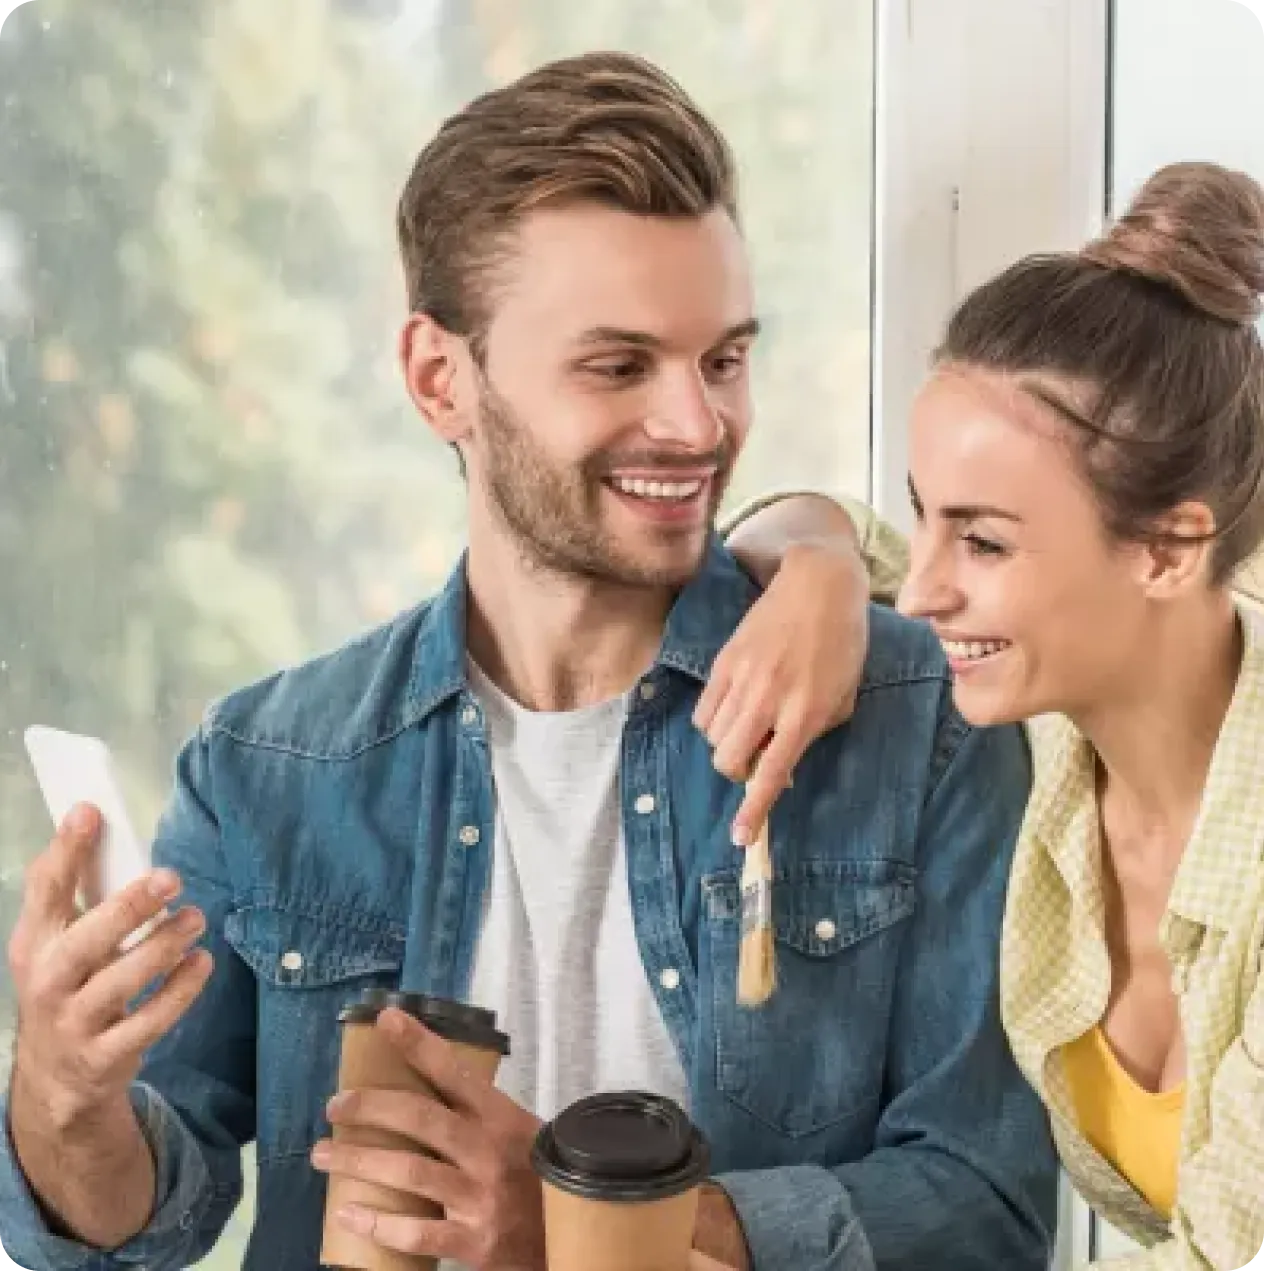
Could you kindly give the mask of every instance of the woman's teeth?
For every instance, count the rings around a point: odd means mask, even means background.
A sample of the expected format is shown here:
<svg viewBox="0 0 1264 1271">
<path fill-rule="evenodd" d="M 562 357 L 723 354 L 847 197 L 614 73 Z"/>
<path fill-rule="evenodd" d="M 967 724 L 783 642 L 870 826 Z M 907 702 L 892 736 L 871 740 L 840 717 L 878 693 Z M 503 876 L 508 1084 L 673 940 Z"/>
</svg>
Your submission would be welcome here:
<svg viewBox="0 0 1264 1271">
<path fill-rule="evenodd" d="M 1009 641 L 962 641 L 943 639 L 941 642 L 945 650 L 951 657 L 966 660 L 976 660 L 1002 651 L 1009 646 Z"/>
<path fill-rule="evenodd" d="M 703 485 L 703 480 L 695 480 L 684 482 L 649 481 L 641 479 L 616 478 L 612 478 L 612 483 L 620 492 L 637 497 L 670 500 L 684 500 L 697 496 Z"/>
</svg>

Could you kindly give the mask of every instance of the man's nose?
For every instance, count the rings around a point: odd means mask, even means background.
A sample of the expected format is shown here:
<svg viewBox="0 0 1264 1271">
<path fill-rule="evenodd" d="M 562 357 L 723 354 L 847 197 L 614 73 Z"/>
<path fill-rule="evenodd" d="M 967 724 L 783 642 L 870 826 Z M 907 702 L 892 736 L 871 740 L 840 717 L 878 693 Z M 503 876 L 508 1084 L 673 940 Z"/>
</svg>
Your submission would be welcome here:
<svg viewBox="0 0 1264 1271">
<path fill-rule="evenodd" d="M 658 399 L 646 421 L 645 431 L 652 440 L 673 443 L 692 450 L 707 452 L 714 450 L 723 439 L 725 428 L 722 416 L 709 386 L 700 374 L 683 375 Z"/>
</svg>

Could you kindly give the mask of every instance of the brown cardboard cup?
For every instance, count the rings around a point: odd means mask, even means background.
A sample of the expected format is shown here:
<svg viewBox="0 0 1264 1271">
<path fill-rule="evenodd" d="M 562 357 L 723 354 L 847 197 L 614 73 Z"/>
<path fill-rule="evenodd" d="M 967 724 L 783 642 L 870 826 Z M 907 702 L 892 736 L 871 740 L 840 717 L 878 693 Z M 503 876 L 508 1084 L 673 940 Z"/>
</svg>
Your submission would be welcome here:
<svg viewBox="0 0 1264 1271">
<path fill-rule="evenodd" d="M 375 1025 L 378 1014 L 389 1006 L 403 1010 L 449 1041 L 469 1070 L 492 1084 L 501 1060 L 508 1052 L 508 1039 L 495 1029 L 495 1014 L 442 999 L 368 989 L 359 1001 L 345 1009 L 339 1018 L 343 1034 L 337 1090 L 376 1089 L 407 1091 L 437 1097 L 428 1084 Z M 437 1259 L 395 1253 L 349 1231 L 334 1218 L 338 1208 L 352 1203 L 386 1213 L 428 1218 L 440 1217 L 443 1209 L 422 1197 L 341 1175 L 329 1174 L 320 1259 L 323 1266 L 374 1271 L 430 1271 L 437 1266 Z M 417 1153 L 422 1150 L 414 1139 L 369 1127 L 334 1126 L 334 1140 L 362 1146 Z"/>
<path fill-rule="evenodd" d="M 574 1105 L 541 1130 L 533 1150 L 532 1162 L 543 1183 L 548 1271 L 687 1271 L 694 1235 L 700 1186 L 710 1168 L 707 1143 L 676 1104 L 661 1097 L 634 1092 L 593 1096 Z"/>
</svg>

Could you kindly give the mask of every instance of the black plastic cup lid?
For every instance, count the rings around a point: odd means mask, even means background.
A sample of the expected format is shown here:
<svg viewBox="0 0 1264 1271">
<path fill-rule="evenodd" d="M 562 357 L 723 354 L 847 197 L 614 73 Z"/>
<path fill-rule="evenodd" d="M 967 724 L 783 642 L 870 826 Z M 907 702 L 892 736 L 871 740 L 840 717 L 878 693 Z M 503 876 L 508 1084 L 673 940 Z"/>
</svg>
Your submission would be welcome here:
<svg viewBox="0 0 1264 1271">
<path fill-rule="evenodd" d="M 706 1178 L 711 1158 L 705 1139 L 675 1103 L 663 1097 L 637 1092 L 594 1095 L 571 1106 L 540 1131 L 533 1146 L 532 1163 L 540 1178 L 562 1190 L 583 1198 L 606 1201 L 643 1202 L 667 1198 L 688 1191 Z"/>
<path fill-rule="evenodd" d="M 418 1020 L 434 1033 L 452 1042 L 492 1051 L 506 1057 L 510 1052 L 509 1037 L 497 1030 L 495 1012 L 454 1001 L 425 995 L 374 988 L 364 990 L 356 1001 L 343 1008 L 338 1018 L 340 1024 L 373 1024 L 384 1009 L 393 1008 L 400 1010 Z"/>
</svg>

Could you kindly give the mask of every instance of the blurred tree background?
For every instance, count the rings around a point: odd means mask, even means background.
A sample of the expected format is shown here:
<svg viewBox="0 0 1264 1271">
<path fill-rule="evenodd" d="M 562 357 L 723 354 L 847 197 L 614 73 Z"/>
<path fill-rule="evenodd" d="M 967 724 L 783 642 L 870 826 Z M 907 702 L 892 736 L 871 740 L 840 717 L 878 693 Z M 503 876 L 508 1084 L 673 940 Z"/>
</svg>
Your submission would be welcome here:
<svg viewBox="0 0 1264 1271">
<path fill-rule="evenodd" d="M 800 481 L 865 491 L 868 454 L 873 65 L 871 0 L 636 0 L 117 0 L 36 0 L 11 16 L 0 38 L 0 874 L 0 935 L 16 920 L 23 866 L 46 844 L 50 829 L 20 743 L 24 727 L 37 721 L 105 737 L 119 756 L 140 827 L 151 828 L 164 798 L 172 756 L 213 696 L 332 644 L 414 602 L 441 582 L 461 548 L 464 494 L 451 457 L 413 414 L 393 368 L 394 336 L 404 305 L 392 229 L 395 199 L 416 153 L 443 118 L 472 96 L 549 58 L 593 48 L 633 49 L 670 69 L 728 133 L 742 166 L 744 210 L 766 328 L 756 369 L 757 423 L 733 496 Z M 0 1077 L 7 1070 L 14 1002 L 7 972 L 0 982 Z M 210 1262 L 239 1266 L 249 1205 Z"/>
</svg>

